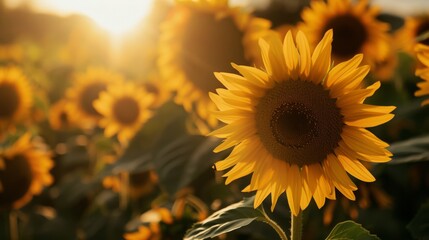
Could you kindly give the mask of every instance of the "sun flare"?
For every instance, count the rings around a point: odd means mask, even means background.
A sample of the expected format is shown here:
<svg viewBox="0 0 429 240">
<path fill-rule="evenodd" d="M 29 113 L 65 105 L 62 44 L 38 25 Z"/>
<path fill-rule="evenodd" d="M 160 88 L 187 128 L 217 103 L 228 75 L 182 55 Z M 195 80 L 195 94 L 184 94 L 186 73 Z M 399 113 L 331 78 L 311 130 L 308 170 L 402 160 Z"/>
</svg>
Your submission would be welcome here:
<svg viewBox="0 0 429 240">
<path fill-rule="evenodd" d="M 124 2 L 120 0 L 93 0 L 89 1 L 85 0 L 76 0 L 72 1 L 66 0 L 41 0 L 39 1 L 33 1 L 34 7 L 39 10 L 44 11 L 49 11 L 61 14 L 67 14 L 76 13 L 86 15 L 92 19 L 103 28 L 113 34 L 120 35 L 132 30 L 148 13 L 152 5 L 153 0 L 142 0 L 144 1 L 133 0 Z M 19 2 L 18 0 L 14 0 L 15 2 Z"/>
</svg>

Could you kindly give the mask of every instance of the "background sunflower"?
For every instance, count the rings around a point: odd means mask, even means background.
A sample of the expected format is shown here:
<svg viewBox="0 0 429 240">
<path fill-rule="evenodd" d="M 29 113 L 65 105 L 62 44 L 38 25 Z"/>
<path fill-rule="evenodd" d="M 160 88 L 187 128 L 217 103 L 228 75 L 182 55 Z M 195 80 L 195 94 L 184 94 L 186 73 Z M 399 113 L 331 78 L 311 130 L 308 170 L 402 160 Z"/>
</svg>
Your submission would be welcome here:
<svg viewBox="0 0 429 240">
<path fill-rule="evenodd" d="M 153 192 L 157 185 L 158 178 L 155 171 L 144 171 L 143 172 L 129 173 L 131 174 L 126 173 L 126 178 L 124 174 L 120 174 L 112 176 L 108 176 L 104 178 L 102 182 L 104 187 L 112 190 L 119 193 L 123 191 L 125 187 L 129 197 L 136 199 L 149 194 L 149 193 Z"/>
<path fill-rule="evenodd" d="M 395 35 L 396 40 L 401 50 L 406 52 L 411 55 L 414 55 L 414 49 L 419 42 L 425 45 L 429 45 L 429 39 L 417 39 L 422 36 L 425 32 L 429 31 L 429 15 L 419 15 L 417 16 L 410 16 L 406 18 L 404 24 L 401 28 Z"/>
<path fill-rule="evenodd" d="M 99 68 L 89 68 L 87 71 L 76 76 L 72 87 L 67 92 L 67 98 L 70 103 L 70 108 L 73 113 L 73 118 L 79 119 L 79 125 L 84 128 L 90 128 L 97 124 L 102 115 L 94 108 L 93 103 L 99 96 L 101 92 L 106 91 L 109 86 L 112 85 L 121 83 L 123 79 L 120 75 L 111 71 Z"/>
<path fill-rule="evenodd" d="M 152 76 L 149 81 L 142 82 L 142 86 L 144 90 L 148 93 L 153 95 L 154 96 L 154 100 L 152 105 L 151 108 L 155 109 L 161 106 L 169 100 L 170 100 L 171 96 L 171 92 L 170 91 L 161 80 L 159 76 L 155 75 L 157 76 Z"/>
<path fill-rule="evenodd" d="M 70 128 L 75 124 L 73 119 L 73 115 L 71 111 L 70 110 L 70 104 L 64 99 L 62 99 L 57 102 L 51 106 L 49 113 L 49 122 L 52 129 L 57 130 L 62 130 Z"/>
<path fill-rule="evenodd" d="M 108 138 L 118 133 L 118 139 L 123 143 L 128 142 L 141 127 L 152 115 L 151 111 L 149 109 L 154 99 L 153 95 L 146 92 L 132 83 L 129 83 L 121 85 L 114 85 L 109 87 L 106 92 L 102 92 L 99 98 L 93 104 L 95 110 L 103 116 L 99 123 L 101 127 L 105 129 L 104 133 Z"/>
<path fill-rule="evenodd" d="M 34 195 L 40 194 L 44 187 L 48 186 L 53 183 L 53 179 L 49 172 L 53 165 L 49 152 L 45 149 L 39 149 L 31 140 L 31 135 L 28 133 L 19 138 L 12 146 L 4 149 L 0 149 L 0 205 L 2 209 L 7 209 L 12 208 L 17 209 L 22 207 L 30 201 Z"/>
<path fill-rule="evenodd" d="M 423 66 L 423 67 L 416 70 L 416 75 L 420 77 L 420 78 L 424 81 L 417 84 L 420 89 L 419 90 L 415 92 L 415 96 L 421 97 L 420 96 L 428 95 L 429 93 L 429 46 L 424 45 L 422 44 L 418 44 L 415 48 L 416 53 L 417 57 Z M 425 105 L 429 104 L 429 100 L 424 100 L 421 104 L 421 105 Z"/>
<path fill-rule="evenodd" d="M 29 82 L 21 70 L 17 67 L 2 67 L 0 70 L 0 131 L 3 132 L 5 128 L 9 126 L 17 123 L 22 120 L 28 114 L 30 109 L 32 105 L 32 94 Z"/>
<path fill-rule="evenodd" d="M 303 21 L 298 27 L 307 34 L 312 48 L 320 41 L 327 30 L 333 29 L 335 37 L 332 44 L 332 50 L 333 62 L 338 63 L 347 60 L 359 53 L 364 53 L 364 62 L 374 68 L 374 63 L 384 61 L 388 56 L 390 49 L 389 34 L 388 36 L 389 25 L 378 20 L 379 8 L 369 5 L 367 0 L 358 1 L 355 3 L 349 0 L 328 0 L 327 2 L 321 1 L 312 1 L 309 7 L 303 10 L 301 15 Z"/>
<path fill-rule="evenodd" d="M 213 71 L 233 71 L 229 63 L 233 62 L 247 64 L 258 61 L 257 39 L 265 34 L 270 26 L 269 21 L 253 17 L 237 8 L 230 8 L 227 1 L 178 1 L 171 13 L 163 24 L 160 42 L 160 48 L 159 67 L 163 78 L 167 81 L 170 88 L 176 92 L 175 101 L 180 104 L 189 112 L 195 113 L 201 118 L 205 120 L 210 127 L 216 126 L 218 122 L 210 112 L 215 109 L 208 97 L 208 93 L 221 86 L 213 76 Z"/>
</svg>

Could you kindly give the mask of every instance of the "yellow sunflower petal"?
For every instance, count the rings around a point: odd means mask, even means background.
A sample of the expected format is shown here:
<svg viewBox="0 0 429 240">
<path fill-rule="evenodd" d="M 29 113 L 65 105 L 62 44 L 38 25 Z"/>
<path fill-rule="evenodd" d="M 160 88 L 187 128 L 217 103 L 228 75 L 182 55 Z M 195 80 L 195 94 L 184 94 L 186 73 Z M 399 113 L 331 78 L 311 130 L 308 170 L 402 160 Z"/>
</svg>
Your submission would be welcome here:
<svg viewBox="0 0 429 240">
<path fill-rule="evenodd" d="M 286 190 L 287 197 L 291 211 L 295 216 L 297 216 L 300 210 L 301 197 L 302 187 L 300 172 L 300 171 L 296 165 L 292 165 L 289 170 L 289 172 L 284 174 L 288 174 L 288 182 L 290 183 Z"/>
<path fill-rule="evenodd" d="M 283 74 L 286 70 L 286 66 L 285 61 L 283 55 L 282 44 L 277 34 L 273 33 L 274 34 L 269 34 L 265 37 L 259 40 L 259 44 L 261 49 L 262 58 L 264 63 L 265 68 L 267 71 L 268 75 L 276 81 L 282 81 Z"/>
<path fill-rule="evenodd" d="M 385 144 L 384 146 L 383 142 L 379 141 L 379 145 L 375 144 L 374 143 L 371 138 L 366 135 L 355 135 L 359 130 L 353 127 L 344 127 L 342 137 L 346 145 L 358 152 L 361 153 L 365 154 L 380 155 L 388 155 L 388 151 L 385 148 Z"/>
<path fill-rule="evenodd" d="M 363 153 L 352 150 L 349 146 L 344 143 L 344 141 L 340 141 L 339 144 L 340 148 L 342 149 L 345 154 L 351 158 L 355 158 L 361 160 L 369 162 L 380 163 L 382 163 L 387 162 L 391 160 L 390 156 L 392 155 L 383 153 L 383 155 L 372 154 L 367 152 Z"/>
<path fill-rule="evenodd" d="M 227 177 L 225 184 L 228 184 L 237 179 L 245 176 L 253 172 L 255 164 L 254 162 L 247 163 L 239 162 L 229 171 L 225 174 L 224 173 L 224 177 Z"/>
<path fill-rule="evenodd" d="M 331 45 L 333 37 L 333 30 L 328 30 L 320 42 L 316 47 L 313 53 L 312 58 L 312 70 L 310 74 L 309 79 L 316 83 L 320 83 L 325 77 L 331 64 Z"/>
<path fill-rule="evenodd" d="M 323 162 L 324 168 L 324 169 L 328 175 L 329 175 L 333 182 L 333 183 L 338 190 L 345 196 L 351 200 L 355 200 L 355 196 L 353 192 L 353 191 L 357 189 L 356 185 L 352 182 L 345 171 L 341 166 L 336 157 L 331 154 L 327 156 L 327 159 Z"/>
<path fill-rule="evenodd" d="M 348 157 L 339 149 L 337 149 L 336 154 L 338 158 L 339 161 L 345 170 L 353 176 L 363 181 L 367 182 L 371 182 L 375 181 L 375 178 L 361 162 L 355 159 L 352 159 Z"/>
<path fill-rule="evenodd" d="M 344 81 L 349 81 L 349 76 L 353 74 L 351 72 L 357 68 L 361 62 L 363 58 L 363 54 L 357 54 L 351 59 L 347 61 L 338 64 L 332 68 L 327 77 L 326 82 L 326 87 L 330 87 L 335 84 L 338 84 Z"/>
<path fill-rule="evenodd" d="M 264 199 L 270 194 L 270 190 L 272 190 L 268 187 L 262 189 L 257 191 L 256 194 L 254 202 L 254 208 L 256 208 L 261 205 Z"/>
<path fill-rule="evenodd" d="M 294 79 L 298 76 L 293 76 L 296 74 L 299 62 L 299 55 L 293 39 L 291 31 L 288 31 L 284 40 L 283 47 L 283 54 L 285 58 L 285 63 L 292 75 L 292 78 Z"/>
<path fill-rule="evenodd" d="M 364 99 L 373 95 L 377 89 L 381 86 L 381 82 L 376 82 L 370 86 L 365 89 L 360 89 L 349 92 L 349 93 L 338 98 L 336 103 L 339 108 L 344 108 L 348 106 L 357 103 L 362 103 Z"/>
<path fill-rule="evenodd" d="M 300 73 L 302 77 L 308 77 L 311 69 L 312 62 L 311 58 L 310 47 L 307 39 L 305 35 L 300 31 L 298 31 L 296 38 L 296 42 L 300 57 Z"/>
<path fill-rule="evenodd" d="M 268 77 L 267 73 L 259 69 L 252 67 L 241 65 L 239 65 L 232 63 L 232 66 L 248 81 L 257 85 L 259 87 L 264 88 L 268 87 L 266 85 L 268 81 Z"/>
</svg>

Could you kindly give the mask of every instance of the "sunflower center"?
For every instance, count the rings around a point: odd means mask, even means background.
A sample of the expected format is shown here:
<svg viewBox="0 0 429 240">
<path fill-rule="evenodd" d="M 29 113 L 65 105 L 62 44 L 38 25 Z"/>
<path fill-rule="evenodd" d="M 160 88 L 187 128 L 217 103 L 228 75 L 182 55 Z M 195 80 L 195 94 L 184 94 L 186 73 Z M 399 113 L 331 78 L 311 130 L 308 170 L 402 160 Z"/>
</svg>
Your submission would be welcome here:
<svg viewBox="0 0 429 240">
<path fill-rule="evenodd" d="M 81 95 L 80 102 L 79 102 L 82 109 L 88 114 L 94 116 L 100 116 L 100 112 L 99 114 L 95 108 L 94 109 L 93 103 L 99 96 L 99 94 L 107 89 L 107 85 L 104 83 L 96 82 L 98 83 L 93 83 L 89 85 L 82 91 Z"/>
<path fill-rule="evenodd" d="M 249 64 L 245 58 L 243 45 L 242 41 L 243 37 L 243 33 L 236 25 L 232 17 L 218 18 L 213 14 L 208 12 L 194 12 L 188 20 L 183 33 L 181 52 L 179 54 L 179 60 L 182 68 L 187 78 L 199 89 L 204 92 L 212 92 L 216 89 L 222 87 L 222 84 L 214 78 L 213 72 L 236 72 L 231 66 L 231 62 L 239 64 Z"/>
<path fill-rule="evenodd" d="M 313 138 L 317 136 L 316 121 L 312 115 L 311 109 L 309 109 L 304 105 L 300 103 L 294 102 L 288 102 L 283 104 L 275 109 L 272 115 L 271 122 L 271 129 L 274 136 L 277 141 L 284 146 L 294 148 L 301 148 L 308 144 Z"/>
<path fill-rule="evenodd" d="M 5 83 L 1 84 L 0 85 L 0 118 L 8 118 L 12 117 L 19 107 L 20 99 L 15 86 L 11 84 Z"/>
<path fill-rule="evenodd" d="M 146 91 L 155 95 L 158 95 L 159 93 L 159 89 L 156 87 L 157 86 L 151 83 L 146 83 L 145 82 L 144 87 Z"/>
<path fill-rule="evenodd" d="M 68 119 L 69 121 L 68 117 L 68 114 L 65 112 L 61 112 L 59 116 L 59 121 L 60 119 L 61 124 L 68 124 Z"/>
<path fill-rule="evenodd" d="M 333 29 L 334 35 L 332 46 L 332 52 L 333 54 L 342 58 L 347 59 L 361 52 L 362 47 L 367 39 L 367 31 L 365 27 L 362 23 L 356 16 L 346 14 L 334 17 L 328 21 L 323 32 L 323 33 L 330 29 Z"/>
<path fill-rule="evenodd" d="M 135 122 L 138 118 L 140 111 L 139 106 L 135 99 L 134 99 L 130 97 L 122 97 L 115 102 L 113 108 L 113 114 L 116 120 L 122 124 L 131 124 Z"/>
<path fill-rule="evenodd" d="M 416 36 L 418 36 L 425 33 L 425 32 L 429 31 L 429 19 L 427 19 L 420 23 L 416 31 Z M 424 39 L 426 40 L 424 40 L 420 42 L 426 45 L 429 45 L 429 38 Z"/>
<path fill-rule="evenodd" d="M 29 190 L 32 181 L 33 175 L 27 158 L 23 155 L 17 155 L 11 158 L 4 158 L 5 166 L 4 170 L 0 170 L 0 182 L 3 188 L 3 191 L 0 191 L 0 207 L 8 207 L 16 201 L 23 197 Z"/>
<path fill-rule="evenodd" d="M 256 107 L 256 113 L 255 118 L 257 131 L 263 144 L 270 154 L 276 158 L 292 164 L 296 164 L 300 166 L 320 162 L 324 160 L 328 154 L 332 153 L 337 146 L 341 136 L 343 124 L 343 118 L 338 107 L 336 106 L 335 99 L 331 98 L 328 90 L 326 90 L 320 85 L 316 85 L 308 81 L 294 80 L 287 80 L 277 84 L 273 88 L 269 89 L 259 101 Z"/>
</svg>

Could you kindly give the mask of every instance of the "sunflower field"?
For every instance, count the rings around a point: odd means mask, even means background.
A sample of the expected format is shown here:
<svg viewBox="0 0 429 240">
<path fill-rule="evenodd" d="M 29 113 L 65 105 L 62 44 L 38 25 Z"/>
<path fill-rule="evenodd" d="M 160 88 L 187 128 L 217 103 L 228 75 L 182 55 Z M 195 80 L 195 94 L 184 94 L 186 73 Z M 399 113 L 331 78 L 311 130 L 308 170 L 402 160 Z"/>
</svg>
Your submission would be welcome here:
<svg viewBox="0 0 429 240">
<path fill-rule="evenodd" d="M 9 240 L 181 240 L 217 239 L 221 240 L 382 239 L 429 239 L 429 4 L 424 1 L 406 1 L 414 10 L 393 11 L 391 7 L 401 1 L 335 0 L 160 0 L 121 1 L 121 5 L 145 6 L 147 12 L 134 29 L 120 34 L 111 32 L 85 13 L 62 14 L 44 10 L 37 3 L 42 1 L 23 1 L 16 7 L 8 0 L 0 0 L 0 239 Z M 93 8 L 113 23 L 121 23 L 130 12 L 119 13 L 106 2 Z"/>
</svg>

